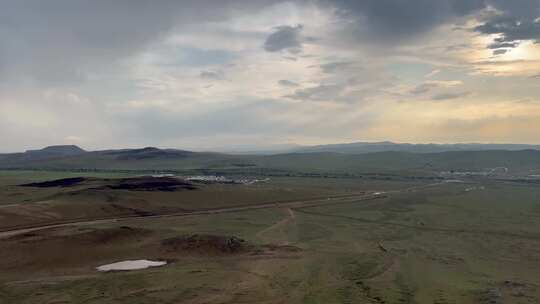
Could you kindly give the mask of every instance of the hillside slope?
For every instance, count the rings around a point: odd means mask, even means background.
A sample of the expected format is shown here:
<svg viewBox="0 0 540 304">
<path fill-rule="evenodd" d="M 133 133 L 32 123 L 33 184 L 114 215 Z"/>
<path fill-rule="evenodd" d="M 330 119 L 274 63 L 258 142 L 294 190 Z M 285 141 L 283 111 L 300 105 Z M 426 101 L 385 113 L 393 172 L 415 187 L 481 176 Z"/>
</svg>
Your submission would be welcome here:
<svg viewBox="0 0 540 304">
<path fill-rule="evenodd" d="M 507 167 L 510 171 L 521 172 L 537 172 L 540 168 L 540 151 L 534 150 L 510 151 L 466 151 L 431 153 L 385 152 L 357 154 L 329 153 L 295 153 L 271 155 L 233 155 L 205 152 L 194 152 L 179 150 L 148 148 L 138 149 L 97 151 L 73 155 L 34 159 L 15 157 L 0 158 L 0 168 L 75 170 L 73 169 L 104 170 L 213 170 L 222 172 L 255 173 L 265 170 L 322 173 L 320 172 L 335 173 L 395 172 L 409 171 L 435 173 L 442 171 L 478 171 L 487 170 L 498 167 Z"/>
</svg>

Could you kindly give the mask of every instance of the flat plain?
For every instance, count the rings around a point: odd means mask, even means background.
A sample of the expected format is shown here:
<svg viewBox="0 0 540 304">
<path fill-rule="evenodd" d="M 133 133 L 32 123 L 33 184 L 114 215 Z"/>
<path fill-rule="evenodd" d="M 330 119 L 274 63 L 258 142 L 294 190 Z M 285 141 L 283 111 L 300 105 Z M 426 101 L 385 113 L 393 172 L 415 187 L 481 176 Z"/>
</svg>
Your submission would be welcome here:
<svg viewBox="0 0 540 304">
<path fill-rule="evenodd" d="M 85 172 L 8 170 L 0 174 L 0 303 L 438 303 L 537 303 L 540 299 L 540 188 L 534 183 L 483 177 L 468 177 L 460 179 L 377 178 L 373 177 L 338 178 L 275 176 L 259 183 L 247 184 L 194 183 L 195 189 L 178 189 L 174 191 L 115 189 L 109 183 L 119 180 L 142 177 L 132 172 Z M 96 267 L 114 262 L 137 259 L 168 261 L 166 266 L 142 270 L 104 273 L 96 271 Z M 75 185 L 59 187 L 23 187 L 19 185 L 84 176 L 83 181 Z"/>
</svg>

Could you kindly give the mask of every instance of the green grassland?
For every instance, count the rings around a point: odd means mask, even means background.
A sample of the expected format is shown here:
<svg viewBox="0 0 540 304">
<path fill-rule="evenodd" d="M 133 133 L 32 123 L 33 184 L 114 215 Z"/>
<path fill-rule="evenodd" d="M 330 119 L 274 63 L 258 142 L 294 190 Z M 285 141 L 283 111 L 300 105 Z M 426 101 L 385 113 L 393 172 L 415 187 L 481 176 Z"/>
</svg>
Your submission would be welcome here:
<svg viewBox="0 0 540 304">
<path fill-rule="evenodd" d="M 540 189 L 536 184 L 502 182 L 496 180 L 475 178 L 463 183 L 435 183 L 431 181 L 354 178 L 322 178 L 274 177 L 268 183 L 252 185 L 205 185 L 200 190 L 165 193 L 150 193 L 122 191 L 107 194 L 126 204 L 143 201 L 153 208 L 170 208 L 193 209 L 296 200 L 366 191 L 385 191 L 385 195 L 379 199 L 342 201 L 314 206 L 289 206 L 213 214 L 157 218 L 126 218 L 118 221 L 48 229 L 32 234 L 0 239 L 0 303 L 330 303 L 464 303 L 537 303 L 540 299 Z M 18 191 L 22 193 L 15 203 L 32 207 L 47 198 L 63 206 L 76 205 L 72 210 L 89 210 L 104 199 L 100 193 L 68 194 L 78 189 L 38 189 L 23 192 L 14 185 L 24 182 L 81 175 L 76 173 L 19 171 L 1 173 L 1 204 L 13 203 L 11 194 Z M 266 255 L 252 254 L 171 253 L 161 250 L 158 244 L 165 238 L 190 234 L 238 236 L 257 246 L 291 246 L 298 249 L 292 252 L 279 251 Z M 123 259 L 168 259 L 170 264 L 160 268 L 128 272 L 98 273 L 94 267 Z M 96 232 L 124 231 L 121 227 L 142 232 L 105 238 L 93 237 Z M 92 176 L 115 177 L 119 173 L 91 173 Z"/>
<path fill-rule="evenodd" d="M 19 185 L 31 182 L 36 182 L 67 177 L 82 176 L 107 179 L 138 176 L 124 173 L 103 172 L 17 171 L 0 171 L 0 231 L 13 227 L 40 225 L 85 219 L 98 219 L 157 214 L 155 215 L 239 206 L 289 202 L 297 200 L 306 200 L 353 194 L 371 190 L 380 191 L 391 190 L 404 185 L 414 186 L 421 183 L 417 181 L 410 181 L 399 183 L 383 180 L 281 177 L 275 177 L 266 182 L 248 185 L 197 184 L 198 189 L 171 192 L 161 191 L 136 191 L 101 189 L 94 189 L 100 186 L 100 180 L 79 186 L 63 188 L 44 188 L 20 187 Z"/>
</svg>

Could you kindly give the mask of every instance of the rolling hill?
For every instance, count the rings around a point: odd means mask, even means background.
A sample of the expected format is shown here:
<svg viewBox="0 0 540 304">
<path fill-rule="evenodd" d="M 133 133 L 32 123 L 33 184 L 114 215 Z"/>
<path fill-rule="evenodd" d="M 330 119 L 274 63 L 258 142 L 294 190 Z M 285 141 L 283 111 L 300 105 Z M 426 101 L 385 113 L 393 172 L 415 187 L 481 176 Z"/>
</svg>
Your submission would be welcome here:
<svg viewBox="0 0 540 304">
<path fill-rule="evenodd" d="M 328 152 L 293 153 L 269 155 L 236 155 L 206 152 L 196 152 L 181 150 L 152 148 L 94 151 L 89 152 L 74 148 L 66 149 L 62 148 L 52 149 L 48 147 L 44 153 L 29 152 L 3 155 L 0 159 L 0 169 L 7 169 L 102 170 L 146 170 L 161 171 L 204 170 L 237 173 L 254 173 L 266 171 L 317 173 L 326 173 L 353 174 L 369 172 L 413 172 L 434 173 L 442 171 L 480 171 L 498 167 L 505 167 L 514 172 L 538 172 L 540 168 L 540 150 L 522 150 L 516 151 L 498 150 L 476 151 L 457 151 L 430 153 L 415 153 L 399 151 L 365 153 L 355 154 Z"/>
<path fill-rule="evenodd" d="M 86 151 L 77 146 L 73 145 L 59 145 L 55 146 L 49 146 L 39 150 L 28 150 L 24 152 L 18 153 L 4 154 L 0 154 L 0 162 L 4 161 L 5 162 L 15 163 L 30 162 L 41 160 L 74 156 L 78 156 L 87 153 Z"/>
</svg>

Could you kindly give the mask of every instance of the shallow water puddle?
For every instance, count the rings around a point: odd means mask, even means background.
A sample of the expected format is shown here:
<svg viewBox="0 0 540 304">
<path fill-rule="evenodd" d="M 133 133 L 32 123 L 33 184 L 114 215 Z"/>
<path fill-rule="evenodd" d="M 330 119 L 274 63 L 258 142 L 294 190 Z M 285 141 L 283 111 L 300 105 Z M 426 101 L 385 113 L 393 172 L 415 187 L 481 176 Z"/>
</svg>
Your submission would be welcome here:
<svg viewBox="0 0 540 304">
<path fill-rule="evenodd" d="M 144 269 L 152 267 L 158 267 L 166 265 L 168 263 L 165 261 L 161 261 L 139 260 L 126 260 L 128 261 L 123 261 L 105 265 L 100 266 L 95 269 L 102 272 L 113 271 L 120 271 L 137 270 Z"/>
</svg>

